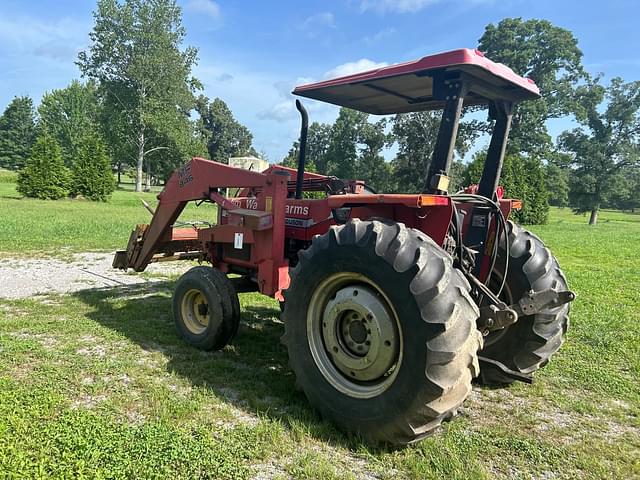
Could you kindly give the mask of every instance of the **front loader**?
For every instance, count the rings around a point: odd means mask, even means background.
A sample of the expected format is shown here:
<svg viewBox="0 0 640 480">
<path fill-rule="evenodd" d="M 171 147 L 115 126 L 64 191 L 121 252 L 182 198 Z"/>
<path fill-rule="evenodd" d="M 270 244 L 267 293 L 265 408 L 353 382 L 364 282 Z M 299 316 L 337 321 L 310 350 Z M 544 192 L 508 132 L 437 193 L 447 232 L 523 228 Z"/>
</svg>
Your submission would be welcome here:
<svg viewBox="0 0 640 480">
<path fill-rule="evenodd" d="M 192 268 L 177 281 L 173 298 L 173 314 L 178 331 L 191 345 L 206 350 L 223 348 L 236 334 L 241 317 L 237 292 L 257 291 L 281 301 L 285 343 L 297 383 L 320 414 L 344 430 L 378 443 L 403 444 L 418 441 L 455 413 L 470 392 L 473 377 L 485 383 L 506 384 L 519 380 L 531 383 L 534 372 L 546 364 L 561 345 L 568 325 L 569 302 L 575 299 L 557 262 L 539 238 L 508 220 L 511 211 L 521 207 L 521 201 L 505 198 L 499 180 L 513 111 L 517 103 L 540 97 L 535 84 L 474 50 L 461 49 L 367 72 L 297 87 L 293 94 L 380 115 L 442 109 L 442 118 L 428 172 L 414 172 L 426 178 L 422 193 L 377 193 L 361 181 L 305 172 L 307 113 L 300 101 L 295 102 L 302 116 L 299 162 L 296 170 L 274 165 L 263 172 L 247 171 L 196 157 L 174 173 L 158 197 L 159 201 L 150 225 L 140 225 L 133 231 L 126 251 L 117 252 L 113 267 L 141 271 L 153 261 L 196 259 L 211 265 Z M 494 127 L 480 183 L 457 193 L 448 193 L 449 174 L 461 112 L 464 106 L 486 106 Z M 217 217 L 204 226 L 179 227 L 175 225 L 185 205 L 191 201 L 216 203 Z M 237 197 L 227 197 L 222 193 L 233 187 L 241 189 Z"/>
</svg>

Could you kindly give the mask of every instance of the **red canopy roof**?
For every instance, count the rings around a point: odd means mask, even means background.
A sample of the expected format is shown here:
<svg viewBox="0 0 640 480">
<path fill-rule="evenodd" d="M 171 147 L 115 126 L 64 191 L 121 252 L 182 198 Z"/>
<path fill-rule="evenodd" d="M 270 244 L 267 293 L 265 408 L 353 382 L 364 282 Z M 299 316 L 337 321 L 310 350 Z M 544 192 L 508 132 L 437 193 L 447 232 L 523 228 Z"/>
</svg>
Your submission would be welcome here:
<svg viewBox="0 0 640 480">
<path fill-rule="evenodd" d="M 459 72 L 469 79 L 470 90 L 465 99 L 465 105 L 485 104 L 491 100 L 508 100 L 516 102 L 540 97 L 538 88 L 532 80 L 519 76 L 508 67 L 490 60 L 477 50 L 467 49 L 459 49 L 429 56 L 413 61 L 381 68 L 325 81 L 299 86 L 294 89 L 294 94 L 374 114 L 391 114 L 444 108 L 444 101 L 433 98 L 433 75 L 440 73 Z"/>
</svg>

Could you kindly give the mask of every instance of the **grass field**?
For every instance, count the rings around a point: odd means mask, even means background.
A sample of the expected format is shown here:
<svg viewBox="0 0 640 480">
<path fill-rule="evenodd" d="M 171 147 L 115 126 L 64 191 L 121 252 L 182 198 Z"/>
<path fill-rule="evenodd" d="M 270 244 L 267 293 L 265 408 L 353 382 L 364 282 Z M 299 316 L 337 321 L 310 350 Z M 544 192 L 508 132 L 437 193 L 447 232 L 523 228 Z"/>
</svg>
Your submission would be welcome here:
<svg viewBox="0 0 640 480">
<path fill-rule="evenodd" d="M 141 198 L 155 207 L 157 193 L 136 193 L 124 190 L 116 190 L 108 203 L 96 203 L 84 200 L 65 199 L 53 202 L 33 199 L 23 200 L 17 192 L 13 183 L 4 183 L 0 182 L 0 198 L 2 229 L 0 233 L 0 252 L 24 252 L 56 254 L 98 250 L 112 250 L 125 247 L 130 232 L 137 223 L 149 223 L 151 216 L 141 203 Z M 190 203 L 180 220 L 215 220 L 215 207 L 210 204 L 204 204 L 198 207 Z"/>
<path fill-rule="evenodd" d="M 600 225 L 594 228 L 566 210 L 553 209 L 548 225 L 531 227 L 556 254 L 578 299 L 574 302 L 566 344 L 531 385 L 516 384 L 506 389 L 476 388 L 458 418 L 444 425 L 436 434 L 415 446 L 398 450 L 375 449 L 340 434 L 319 419 L 295 387 L 284 349 L 277 340 L 283 331 L 276 302 L 256 294 L 241 294 L 243 313 L 240 332 L 233 345 L 214 353 L 202 353 L 187 346 L 175 335 L 171 314 L 171 289 L 175 278 L 168 277 L 151 285 L 128 286 L 11 301 L 0 299 L 0 477 L 17 478 L 455 478 L 640 478 L 640 299 L 637 292 L 640 281 L 640 216 L 603 211 Z M 92 250 L 109 250 L 125 245 L 132 224 L 148 220 L 148 214 L 138 205 L 137 194 L 117 192 L 107 205 L 74 201 L 44 202 L 18 199 L 12 184 L 0 184 L 0 252 L 6 257 Z M 190 209 L 192 218 L 208 218 Z"/>
</svg>

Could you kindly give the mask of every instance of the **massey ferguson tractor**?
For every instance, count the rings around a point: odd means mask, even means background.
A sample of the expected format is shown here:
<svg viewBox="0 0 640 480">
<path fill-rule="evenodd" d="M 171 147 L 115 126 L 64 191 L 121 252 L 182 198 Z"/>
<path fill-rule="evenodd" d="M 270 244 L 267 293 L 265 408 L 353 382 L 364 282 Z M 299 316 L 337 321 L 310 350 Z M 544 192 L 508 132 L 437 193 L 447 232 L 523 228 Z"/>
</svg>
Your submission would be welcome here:
<svg viewBox="0 0 640 480">
<path fill-rule="evenodd" d="M 555 258 L 538 237 L 508 220 L 511 210 L 521 208 L 521 201 L 504 198 L 499 181 L 513 110 L 519 102 L 540 98 L 536 84 L 475 50 L 460 49 L 358 74 L 296 87 L 293 94 L 378 115 L 442 109 L 442 118 L 428 172 L 414 172 L 425 179 L 422 193 L 378 193 L 361 181 L 305 172 L 305 159 L 308 119 L 305 108 L 296 100 L 302 123 L 297 170 L 274 165 L 262 172 L 244 170 L 195 157 L 168 179 L 150 224 L 135 227 L 125 251 L 116 252 L 113 267 L 143 271 L 150 262 L 191 258 L 211 265 L 193 267 L 177 281 L 173 297 L 173 314 L 179 334 L 196 348 L 210 350 L 223 348 L 237 333 L 241 315 L 237 292 L 257 291 L 281 301 L 285 345 L 297 383 L 320 414 L 340 428 L 375 443 L 404 444 L 422 439 L 456 412 L 470 392 L 472 379 L 491 384 L 508 384 L 516 380 L 531 382 L 533 373 L 545 365 L 561 345 L 568 325 L 569 304 L 574 298 Z M 493 130 L 480 183 L 455 194 L 448 192 L 450 170 L 461 112 L 465 106 L 487 106 Z M 175 225 L 187 202 L 211 202 L 217 204 L 217 219 L 181 228 Z M 239 192 L 234 198 L 223 195 L 228 188 Z"/>
</svg>

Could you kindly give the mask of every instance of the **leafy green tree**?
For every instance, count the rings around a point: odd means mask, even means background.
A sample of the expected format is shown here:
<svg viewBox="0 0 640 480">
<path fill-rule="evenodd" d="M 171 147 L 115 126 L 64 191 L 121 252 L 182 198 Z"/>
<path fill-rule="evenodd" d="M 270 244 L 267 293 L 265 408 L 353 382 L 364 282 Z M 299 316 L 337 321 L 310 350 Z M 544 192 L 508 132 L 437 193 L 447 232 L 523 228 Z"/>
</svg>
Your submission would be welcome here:
<svg viewBox="0 0 640 480">
<path fill-rule="evenodd" d="M 559 147 L 570 154 L 571 173 L 569 199 L 571 207 L 578 213 L 590 212 L 589 225 L 597 225 L 598 210 L 615 192 L 616 178 L 623 170 L 630 171 L 640 167 L 640 81 L 626 83 L 620 78 L 614 78 L 607 89 L 599 84 L 597 79 L 580 88 L 581 107 L 575 115 L 581 127 L 562 133 L 558 140 Z"/>
<path fill-rule="evenodd" d="M 94 82 L 81 83 L 74 79 L 69 86 L 63 89 L 54 90 L 44 95 L 38 109 L 39 119 L 39 127 L 48 131 L 60 145 L 65 163 L 68 167 L 72 166 L 78 155 L 80 146 L 87 135 L 98 135 L 99 125 L 99 108 L 96 95 L 96 88 Z"/>
<path fill-rule="evenodd" d="M 527 184 L 522 197 L 523 203 L 529 206 L 525 209 L 523 206 L 522 213 L 518 212 L 516 216 L 522 223 L 529 224 L 546 224 L 548 220 L 549 206 L 549 195 L 546 186 L 546 181 L 543 168 L 537 159 L 529 157 L 523 157 L 522 162 L 523 170 L 514 169 L 513 172 L 507 172 L 507 181 L 515 182 L 518 180 L 526 179 Z"/>
<path fill-rule="evenodd" d="M 385 118 L 374 123 L 366 122 L 361 124 L 358 134 L 358 141 L 362 145 L 357 163 L 357 178 L 363 180 L 377 191 L 382 192 L 390 192 L 394 190 L 393 179 L 391 173 L 391 164 L 384 159 L 381 152 L 388 140 L 388 136 L 385 132 L 387 123 Z"/>
<path fill-rule="evenodd" d="M 186 33 L 182 23 L 181 11 L 174 0 L 156 0 L 152 1 L 136 0 L 99 0 L 94 14 L 95 24 L 90 36 L 91 44 L 89 51 L 80 52 L 77 63 L 84 75 L 97 81 L 99 93 L 104 105 L 106 136 L 114 155 L 132 158 L 136 167 L 136 192 L 142 189 L 143 169 L 146 163 L 150 164 L 158 152 L 170 150 L 167 139 L 175 140 L 176 145 L 183 144 L 178 139 L 191 133 L 190 113 L 195 104 L 194 91 L 202 85 L 190 74 L 197 57 L 197 50 L 192 47 L 182 48 Z"/>
<path fill-rule="evenodd" d="M 367 184 L 380 191 L 388 191 L 392 189 L 392 180 L 390 163 L 386 162 L 381 152 L 387 141 L 386 127 L 387 123 L 384 119 L 374 123 L 367 122 L 368 115 L 354 110 L 343 108 L 340 112 L 339 117 L 333 125 L 319 123 L 315 122 L 309 126 L 307 141 L 307 171 L 317 171 L 323 174 L 334 175 L 340 178 L 364 180 Z M 281 164 L 293 168 L 297 168 L 299 152 L 299 142 L 296 140 Z"/>
<path fill-rule="evenodd" d="M 307 155 L 309 160 L 313 162 L 316 167 L 318 172 L 322 173 L 326 173 L 327 159 L 327 154 L 329 146 L 329 141 L 331 133 L 331 125 L 323 123 L 313 122 L 309 127 L 307 145 L 308 150 Z"/>
<path fill-rule="evenodd" d="M 428 169 L 432 159 L 441 118 L 440 112 L 431 112 L 427 111 L 396 115 L 392 121 L 391 140 L 398 143 L 398 153 L 392 162 L 393 172 L 398 191 L 408 193 L 419 192 L 424 189 Z M 468 122 L 460 122 L 456 144 L 456 151 L 460 157 L 464 157 L 477 135 L 477 131 Z"/>
<path fill-rule="evenodd" d="M 535 159 L 520 155 L 507 155 L 504 160 L 500 184 L 505 189 L 505 197 L 523 200 L 523 209 L 512 213 L 517 222 L 525 224 L 542 224 L 547 222 L 549 207 L 544 172 L 540 163 Z M 465 185 L 470 185 L 479 183 L 485 163 L 486 151 L 478 151 L 474 156 L 466 171 Z"/>
<path fill-rule="evenodd" d="M 200 137 L 199 129 L 195 121 L 188 130 L 182 130 L 175 135 L 169 136 L 165 136 L 159 135 L 158 140 L 167 147 L 153 162 L 148 162 L 147 168 L 147 172 L 149 176 L 158 180 L 166 180 L 170 177 L 177 167 L 184 163 L 186 155 L 188 157 L 196 156 L 206 158 L 208 155 L 206 147 Z"/>
<path fill-rule="evenodd" d="M 61 149 L 54 137 L 43 131 L 37 138 L 24 167 L 19 173 L 17 184 L 17 191 L 27 197 L 43 199 L 58 199 L 63 197 L 67 194 L 69 177 L 69 172 L 63 161 Z"/>
<path fill-rule="evenodd" d="M 409 193 L 419 192 L 423 190 L 427 173 L 435 145 L 440 121 L 440 117 L 434 112 L 418 112 L 414 113 L 396 115 L 392 121 L 392 132 L 393 138 L 398 144 L 398 152 L 393 162 L 395 182 L 398 187 L 398 192 Z"/>
<path fill-rule="evenodd" d="M 467 170 L 468 166 L 463 162 L 459 160 L 453 160 L 449 174 L 450 180 L 449 188 L 449 192 L 454 193 L 464 189 L 467 186 L 465 182 L 467 175 Z"/>
<path fill-rule="evenodd" d="M 252 150 L 252 144 L 253 136 L 249 130 L 235 119 L 230 109 L 223 100 L 216 98 L 211 103 L 206 96 L 199 96 L 196 105 L 196 109 L 200 116 L 200 123 L 201 133 L 206 144 L 210 159 L 227 164 L 230 157 L 248 155 Z"/>
<path fill-rule="evenodd" d="M 357 166 L 358 158 L 358 146 L 360 131 L 363 125 L 367 122 L 368 114 L 343 107 L 340 109 L 338 117 L 332 127 L 330 133 L 326 156 L 326 174 L 334 175 L 340 178 L 349 179 L 354 179 L 359 178 L 359 174 Z"/>
<path fill-rule="evenodd" d="M 22 97 L 15 97 L 9 104 L 0 118 L 0 167 L 5 168 L 19 168 L 24 165 L 35 139 L 36 133 L 35 119 L 33 103 L 32 99 L 26 95 Z"/>
<path fill-rule="evenodd" d="M 549 197 L 549 204 L 554 206 L 565 207 L 568 205 L 569 184 L 569 169 L 561 167 L 550 161 L 544 168 L 545 184 Z"/>
<path fill-rule="evenodd" d="M 290 168 L 297 169 L 298 165 L 299 153 L 299 142 L 295 141 L 291 148 L 289 150 L 286 156 L 280 163 L 280 165 Z M 314 161 L 310 157 L 307 152 L 307 156 L 305 159 L 305 172 L 311 172 L 318 173 L 317 167 Z"/>
<path fill-rule="evenodd" d="M 625 168 L 615 178 L 613 191 L 608 200 L 606 206 L 612 208 L 634 212 L 640 208 L 640 168 Z"/>
<path fill-rule="evenodd" d="M 297 169 L 298 163 L 299 148 L 299 144 L 292 146 L 287 155 L 280 163 L 280 165 L 294 169 Z M 314 162 L 310 159 L 305 159 L 305 171 L 307 172 L 318 173 L 318 169 Z"/>
<path fill-rule="evenodd" d="M 93 201 L 107 201 L 115 189 L 115 182 L 110 161 L 105 144 L 98 136 L 89 133 L 79 140 L 77 147 L 77 155 L 74 161 L 72 171 L 71 186 L 70 190 L 73 195 L 81 195 Z"/>
<path fill-rule="evenodd" d="M 323 123 L 313 122 L 308 129 L 307 143 L 306 170 L 308 171 L 326 174 L 327 154 L 331 129 L 331 125 Z M 297 168 L 299 152 L 299 140 L 296 140 L 281 163 L 283 165 L 292 168 Z"/>
<path fill-rule="evenodd" d="M 522 152 L 539 157 L 545 157 L 552 148 L 552 143 L 545 124 L 546 120 L 565 116 L 576 109 L 576 101 L 575 89 L 578 82 L 586 76 L 582 64 L 582 53 L 578 46 L 578 41 L 570 31 L 554 25 L 547 20 L 514 18 L 505 18 L 496 25 L 492 24 L 487 25 L 478 46 L 491 60 L 505 64 L 519 74 L 530 78 L 535 81 L 541 92 L 542 98 L 535 101 L 524 102 L 518 105 L 513 118 L 507 151 L 512 154 Z"/>
</svg>

